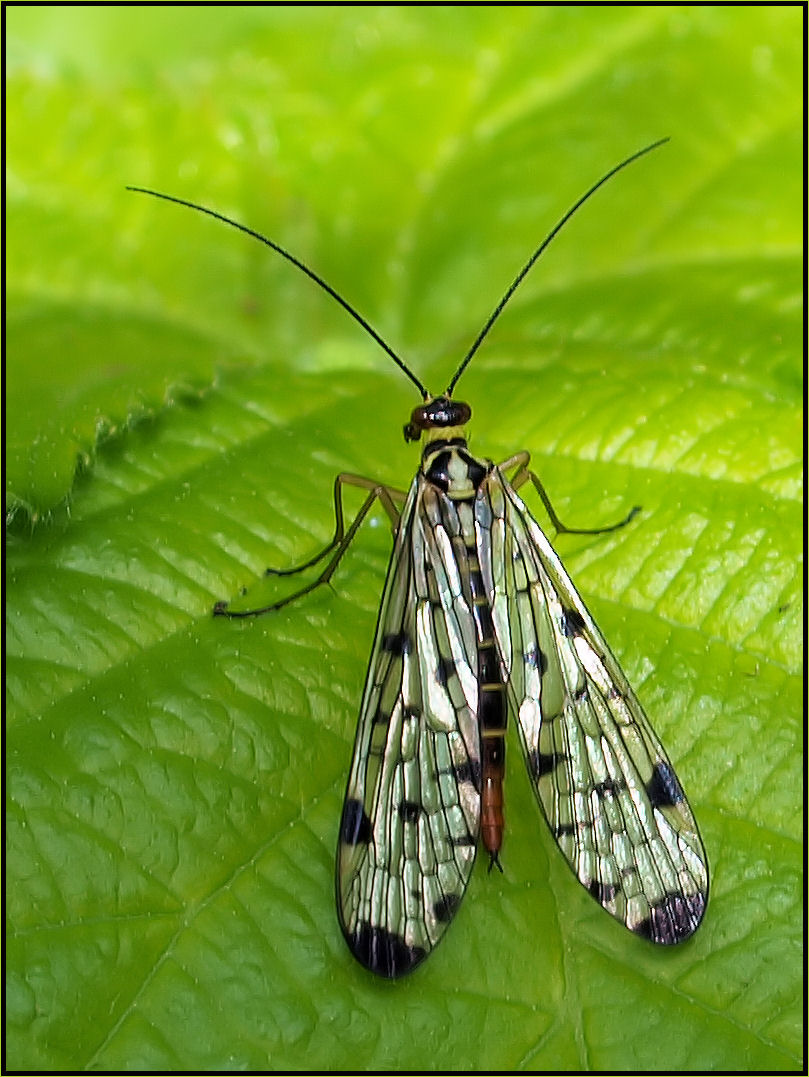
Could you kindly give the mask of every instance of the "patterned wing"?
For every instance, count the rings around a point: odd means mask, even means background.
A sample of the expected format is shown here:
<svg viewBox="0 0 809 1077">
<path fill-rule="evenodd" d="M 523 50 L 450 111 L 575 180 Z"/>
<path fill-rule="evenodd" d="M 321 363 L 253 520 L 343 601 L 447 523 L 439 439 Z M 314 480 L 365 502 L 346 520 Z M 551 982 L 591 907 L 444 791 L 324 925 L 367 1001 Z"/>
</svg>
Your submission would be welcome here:
<svg viewBox="0 0 809 1077">
<path fill-rule="evenodd" d="M 477 719 L 476 645 L 473 620 L 462 589 L 463 569 L 443 522 L 438 500 L 443 496 L 417 475 L 404 508 L 388 573 L 367 677 L 342 817 L 336 876 L 337 906 L 343 932 L 355 957 L 371 971 L 391 979 L 405 974 L 421 962 L 439 941 L 457 909 L 469 879 L 476 852 L 480 807 L 480 753 Z"/>
<path fill-rule="evenodd" d="M 493 599 L 493 620 L 528 766 L 540 805 L 562 852 L 581 883 L 616 918 L 633 931 L 658 943 L 674 944 L 692 935 L 702 919 L 708 896 L 707 860 L 694 817 L 669 759 L 627 681 L 544 534 L 496 468 L 490 474 L 479 509 L 488 526 L 480 552 L 485 586 Z"/>
</svg>

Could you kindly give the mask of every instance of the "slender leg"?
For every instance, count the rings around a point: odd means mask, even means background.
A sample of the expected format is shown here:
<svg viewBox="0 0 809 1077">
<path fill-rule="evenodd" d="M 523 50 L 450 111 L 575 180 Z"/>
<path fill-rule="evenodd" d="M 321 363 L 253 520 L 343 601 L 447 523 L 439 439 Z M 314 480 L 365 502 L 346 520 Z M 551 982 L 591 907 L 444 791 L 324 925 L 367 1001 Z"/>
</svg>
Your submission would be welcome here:
<svg viewBox="0 0 809 1077">
<path fill-rule="evenodd" d="M 554 509 L 548 495 L 536 473 L 529 468 L 530 458 L 530 453 L 525 450 L 514 455 L 498 465 L 500 470 L 508 470 L 512 468 L 517 468 L 510 483 L 515 490 L 530 480 L 537 491 L 547 512 L 553 526 L 558 534 L 599 534 L 615 531 L 627 525 L 641 510 L 640 506 L 634 506 L 625 518 L 612 525 L 596 528 L 571 528 L 562 523 Z"/>
<path fill-rule="evenodd" d="M 370 479 L 349 473 L 340 473 L 335 478 L 333 491 L 335 522 L 335 532 L 333 537 L 323 550 L 301 564 L 289 569 L 280 569 L 267 568 L 264 575 L 285 576 L 294 575 L 315 565 L 339 545 L 343 539 L 344 531 L 344 513 L 342 503 L 342 490 L 344 486 L 350 486 L 375 492 L 390 518 L 395 532 L 400 515 L 393 502 L 403 504 L 406 497 L 404 492 L 384 486 Z"/>
<path fill-rule="evenodd" d="M 404 492 L 379 484 L 369 479 L 348 473 L 341 473 L 335 478 L 334 489 L 335 533 L 331 541 L 316 555 L 300 565 L 286 570 L 267 569 L 264 574 L 282 576 L 293 575 L 312 567 L 329 555 L 333 555 L 323 571 L 314 581 L 280 600 L 271 604 L 254 610 L 232 611 L 224 601 L 217 602 L 213 609 L 214 616 L 224 616 L 232 618 L 245 618 L 277 610 L 305 595 L 329 581 L 341 559 L 376 500 L 380 502 L 391 520 L 394 531 L 398 525 L 400 515 L 395 503 L 403 503 L 406 497 Z M 345 517 L 342 502 L 342 490 L 344 486 L 351 486 L 370 491 L 347 531 L 345 527 Z"/>
</svg>

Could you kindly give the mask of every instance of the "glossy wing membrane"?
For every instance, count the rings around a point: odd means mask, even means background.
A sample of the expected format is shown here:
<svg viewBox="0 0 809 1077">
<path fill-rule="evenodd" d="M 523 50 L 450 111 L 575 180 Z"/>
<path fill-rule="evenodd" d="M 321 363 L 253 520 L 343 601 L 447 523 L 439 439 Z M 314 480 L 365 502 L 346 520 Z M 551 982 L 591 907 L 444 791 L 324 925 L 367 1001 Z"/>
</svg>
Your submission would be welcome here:
<svg viewBox="0 0 809 1077">
<path fill-rule="evenodd" d="M 672 766 L 629 685 L 547 539 L 510 485 L 495 468 L 479 493 L 477 511 L 481 537 L 479 551 L 484 582 L 492 600 L 495 631 L 530 773 L 540 805 L 562 852 L 581 884 L 616 918 L 633 931 L 663 945 L 678 942 L 695 932 L 705 909 L 708 887 L 706 859 L 695 820 Z"/>
<path fill-rule="evenodd" d="M 441 524 L 440 494 L 419 475 L 414 481 L 404 508 L 385 586 L 362 705 L 343 813 L 337 863 L 337 903 L 343 933 L 356 958 L 374 973 L 391 978 L 405 974 L 421 962 L 442 937 L 461 900 L 474 864 L 480 813 L 480 753 L 477 723 L 477 657 L 473 622 L 450 539 Z"/>
</svg>

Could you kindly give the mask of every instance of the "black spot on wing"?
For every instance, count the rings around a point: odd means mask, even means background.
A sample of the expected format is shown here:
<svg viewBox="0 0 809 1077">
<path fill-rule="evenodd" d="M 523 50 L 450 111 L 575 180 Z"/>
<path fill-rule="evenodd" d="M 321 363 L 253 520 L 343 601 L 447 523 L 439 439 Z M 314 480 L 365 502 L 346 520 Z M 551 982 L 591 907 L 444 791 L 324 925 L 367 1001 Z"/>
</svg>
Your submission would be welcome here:
<svg viewBox="0 0 809 1077">
<path fill-rule="evenodd" d="M 636 925 L 629 925 L 634 932 L 658 944 L 665 945 L 674 945 L 690 937 L 699 925 L 705 912 L 706 902 L 706 895 L 698 893 L 693 895 L 669 894 L 650 909 L 650 916 Z"/>
<path fill-rule="evenodd" d="M 593 791 L 600 797 L 613 797 L 617 795 L 626 785 L 624 781 L 608 778 L 603 781 L 596 783 L 593 787 Z"/>
<path fill-rule="evenodd" d="M 561 620 L 561 629 L 564 635 L 569 638 L 584 634 L 585 629 L 584 621 L 580 613 L 576 610 L 571 608 L 563 609 Z"/>
<path fill-rule="evenodd" d="M 615 897 L 620 890 L 620 886 L 612 883 L 609 883 L 593 880 L 587 888 L 589 892 L 603 907 L 613 901 Z"/>
<path fill-rule="evenodd" d="M 402 800 L 397 807 L 398 814 L 407 823 L 416 824 L 423 810 L 422 805 L 414 801 Z"/>
<path fill-rule="evenodd" d="M 555 826 L 553 830 L 554 835 L 557 839 L 564 836 L 575 835 L 578 828 L 576 824 L 570 823 L 562 823 Z M 581 824 L 584 825 L 591 825 L 589 824 Z"/>
<path fill-rule="evenodd" d="M 411 972 L 428 954 L 423 948 L 408 945 L 403 938 L 380 927 L 375 927 L 367 923 L 362 923 L 351 933 L 344 930 L 346 940 L 352 952 L 358 961 L 371 971 L 385 978 L 394 979 Z"/>
<path fill-rule="evenodd" d="M 458 894 L 452 893 L 447 893 L 433 904 L 433 913 L 437 921 L 446 923 L 452 919 L 460 906 L 461 898 Z"/>
<path fill-rule="evenodd" d="M 472 784 L 476 790 L 480 791 L 481 783 L 481 767 L 479 762 L 470 760 L 465 762 L 454 765 L 453 770 L 456 780 L 459 784 L 468 782 Z"/>
<path fill-rule="evenodd" d="M 451 842 L 454 847 L 471 847 L 477 845 L 477 840 L 476 836 L 468 832 L 462 835 L 454 836 L 451 840 Z"/>
<path fill-rule="evenodd" d="M 537 780 L 553 772 L 559 764 L 565 761 L 568 757 L 563 753 L 554 752 L 548 753 L 544 753 L 537 750 L 532 750 L 528 756 L 528 762 L 531 773 L 534 779 Z"/>
<path fill-rule="evenodd" d="M 451 660 L 439 656 L 437 663 L 436 670 L 436 675 L 438 682 L 442 687 L 446 687 L 448 681 L 455 673 L 455 663 Z"/>
<path fill-rule="evenodd" d="M 352 846 L 369 843 L 372 838 L 372 825 L 362 803 L 355 799 L 347 799 L 344 803 L 340 829 L 340 841 Z"/>
<path fill-rule="evenodd" d="M 411 653 L 412 649 L 412 641 L 406 632 L 402 631 L 398 633 L 391 633 L 384 636 L 382 642 L 382 649 L 387 652 L 399 657 Z"/>
<path fill-rule="evenodd" d="M 666 761 L 659 761 L 654 768 L 651 777 L 646 786 L 646 790 L 653 807 L 662 807 L 671 806 L 681 802 L 685 799 L 683 790 L 671 766 Z"/>
</svg>

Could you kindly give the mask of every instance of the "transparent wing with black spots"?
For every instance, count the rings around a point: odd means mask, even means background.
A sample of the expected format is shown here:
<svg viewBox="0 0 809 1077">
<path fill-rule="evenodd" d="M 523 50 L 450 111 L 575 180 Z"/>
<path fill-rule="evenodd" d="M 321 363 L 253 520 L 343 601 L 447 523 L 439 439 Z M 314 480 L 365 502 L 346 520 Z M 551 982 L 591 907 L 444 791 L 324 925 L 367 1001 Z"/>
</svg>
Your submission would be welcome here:
<svg viewBox="0 0 809 1077">
<path fill-rule="evenodd" d="M 692 935 L 702 919 L 708 896 L 707 860 L 694 817 L 673 767 L 634 694 L 545 535 L 504 477 L 494 468 L 478 496 L 479 552 L 485 586 L 492 600 L 495 633 L 530 775 L 540 804 L 557 843 L 580 882 L 609 913 L 633 931 L 661 944 L 674 944 Z"/>
<path fill-rule="evenodd" d="M 337 906 L 344 935 L 355 957 L 374 973 L 393 979 L 414 969 L 438 943 L 457 910 L 471 874 L 476 851 L 480 809 L 480 750 L 477 723 L 476 647 L 472 617 L 463 592 L 462 572 L 436 503 L 442 496 L 419 475 L 414 481 L 403 510 L 383 596 L 364 694 L 343 812 L 337 861 Z"/>
</svg>

